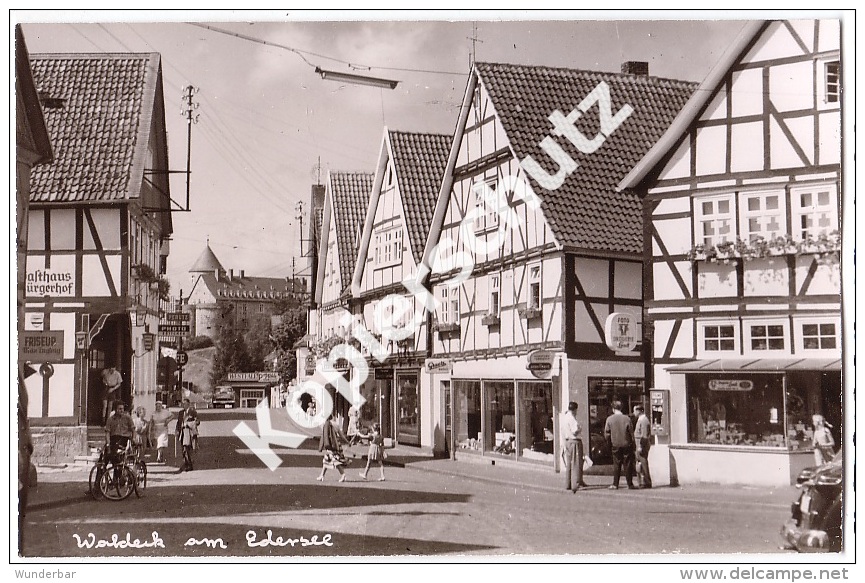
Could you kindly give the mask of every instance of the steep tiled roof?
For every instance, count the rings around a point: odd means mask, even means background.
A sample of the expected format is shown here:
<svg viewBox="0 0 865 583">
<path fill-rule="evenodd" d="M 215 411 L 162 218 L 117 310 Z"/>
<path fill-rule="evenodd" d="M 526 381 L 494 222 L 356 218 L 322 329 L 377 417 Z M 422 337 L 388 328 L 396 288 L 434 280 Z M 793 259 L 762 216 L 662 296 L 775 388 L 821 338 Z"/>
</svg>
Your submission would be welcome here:
<svg viewBox="0 0 865 583">
<path fill-rule="evenodd" d="M 694 83 L 644 76 L 520 65 L 477 63 L 476 68 L 483 86 L 489 94 L 517 158 L 521 160 L 530 155 L 551 174 L 559 168 L 538 145 L 546 137 L 551 135 L 579 165 L 558 189 L 546 190 L 531 178 L 532 186 L 540 198 L 543 211 L 557 240 L 569 249 L 606 250 L 638 253 L 642 251 L 642 226 L 641 203 L 633 192 L 616 193 L 617 184 L 662 135 L 696 88 Z M 628 103 L 634 112 L 608 137 L 598 150 L 590 154 L 581 153 L 564 138 L 552 136 L 553 126 L 547 117 L 556 109 L 566 116 L 603 80 L 610 88 L 612 116 Z M 574 123 L 583 135 L 590 139 L 600 132 L 597 104 Z"/>
<path fill-rule="evenodd" d="M 210 247 L 208 243 L 190 270 L 190 272 L 213 272 L 217 270 L 224 273 L 224 268 Z"/>
<path fill-rule="evenodd" d="M 344 289 L 350 286 L 357 256 L 360 231 L 364 222 L 374 178 L 373 173 L 330 172 L 332 202 L 336 227 L 337 243 L 341 280 Z"/>
<path fill-rule="evenodd" d="M 390 131 L 389 135 L 399 189 L 413 256 L 419 261 L 422 256 L 433 215 L 434 208 L 449 154 L 452 138 L 446 135 L 414 133 Z"/>
<path fill-rule="evenodd" d="M 301 278 L 295 278 L 293 285 L 291 278 L 245 277 L 234 276 L 230 279 L 226 277 L 216 278 L 215 273 L 202 273 L 200 279 L 211 293 L 218 300 L 240 300 L 271 301 L 289 296 L 294 293 L 306 292 L 306 282 Z"/>
<path fill-rule="evenodd" d="M 143 170 L 144 151 L 136 151 L 137 146 L 144 148 L 153 109 L 156 73 L 159 66 L 159 54 L 66 54 L 60 55 L 38 54 L 31 55 L 33 74 L 37 90 L 43 98 L 43 108 L 55 155 L 54 163 L 33 169 L 31 199 L 35 202 L 98 201 L 120 200 L 138 196 Z"/>
</svg>

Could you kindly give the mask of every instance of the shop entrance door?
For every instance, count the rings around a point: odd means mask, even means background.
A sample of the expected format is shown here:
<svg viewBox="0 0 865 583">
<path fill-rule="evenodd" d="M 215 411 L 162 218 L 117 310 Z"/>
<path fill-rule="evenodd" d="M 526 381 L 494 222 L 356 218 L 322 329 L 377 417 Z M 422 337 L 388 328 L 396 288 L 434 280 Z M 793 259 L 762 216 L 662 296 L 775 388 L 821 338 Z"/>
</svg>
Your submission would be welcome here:
<svg viewBox="0 0 865 583">
<path fill-rule="evenodd" d="M 398 401 L 397 406 L 397 424 L 398 432 L 397 439 L 401 443 L 420 445 L 420 401 L 418 391 L 418 372 L 397 374 Z"/>
</svg>

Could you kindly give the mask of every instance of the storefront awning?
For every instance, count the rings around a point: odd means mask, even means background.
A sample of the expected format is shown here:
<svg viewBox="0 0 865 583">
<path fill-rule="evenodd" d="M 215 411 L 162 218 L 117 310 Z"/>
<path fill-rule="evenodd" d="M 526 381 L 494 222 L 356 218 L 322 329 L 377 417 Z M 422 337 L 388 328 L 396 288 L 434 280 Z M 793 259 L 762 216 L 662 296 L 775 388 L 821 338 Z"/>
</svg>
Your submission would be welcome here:
<svg viewBox="0 0 865 583">
<path fill-rule="evenodd" d="M 669 372 L 712 372 L 767 371 L 776 371 L 780 372 L 801 370 L 820 371 L 840 371 L 842 367 L 840 358 L 836 359 L 830 358 L 787 358 L 785 359 L 729 359 L 697 360 L 673 366 L 665 369 Z"/>
</svg>

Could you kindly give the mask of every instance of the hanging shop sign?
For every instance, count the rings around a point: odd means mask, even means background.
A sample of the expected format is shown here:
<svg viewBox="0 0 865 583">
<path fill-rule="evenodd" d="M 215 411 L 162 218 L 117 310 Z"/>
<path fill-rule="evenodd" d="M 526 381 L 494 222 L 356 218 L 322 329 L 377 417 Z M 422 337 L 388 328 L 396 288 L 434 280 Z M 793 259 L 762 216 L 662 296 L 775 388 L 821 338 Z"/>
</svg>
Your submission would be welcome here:
<svg viewBox="0 0 865 583">
<path fill-rule="evenodd" d="M 537 350 L 530 353 L 527 358 L 527 368 L 536 378 L 543 379 L 551 378 L 552 370 L 552 366 L 555 358 L 555 354 L 549 351 L 543 350 Z"/>
<path fill-rule="evenodd" d="M 425 360 L 424 368 L 427 373 L 432 374 L 452 374 L 453 368 L 453 360 L 440 358 L 431 358 Z"/>
<path fill-rule="evenodd" d="M 708 386 L 709 390 L 714 391 L 751 391 L 754 385 L 752 380 L 722 379 L 713 379 L 709 381 Z"/>
<path fill-rule="evenodd" d="M 638 342 L 638 329 L 636 317 L 632 314 L 620 312 L 613 312 L 607 318 L 605 324 L 605 341 L 607 346 L 612 350 L 618 352 L 628 352 L 633 350 L 636 346 Z"/>
</svg>

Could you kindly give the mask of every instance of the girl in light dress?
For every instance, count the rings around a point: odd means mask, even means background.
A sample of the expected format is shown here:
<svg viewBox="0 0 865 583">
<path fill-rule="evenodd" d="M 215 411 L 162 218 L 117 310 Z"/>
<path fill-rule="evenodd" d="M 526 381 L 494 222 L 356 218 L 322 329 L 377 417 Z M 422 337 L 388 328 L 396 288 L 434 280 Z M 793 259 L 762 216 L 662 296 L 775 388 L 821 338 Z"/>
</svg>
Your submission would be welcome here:
<svg viewBox="0 0 865 583">
<path fill-rule="evenodd" d="M 379 481 L 385 481 L 384 470 L 384 439 L 382 435 L 379 422 L 372 425 L 372 436 L 371 434 L 367 460 L 367 464 L 364 470 L 359 474 L 362 479 L 366 480 L 370 466 L 373 461 L 377 461 L 380 469 L 380 476 Z"/>
</svg>

